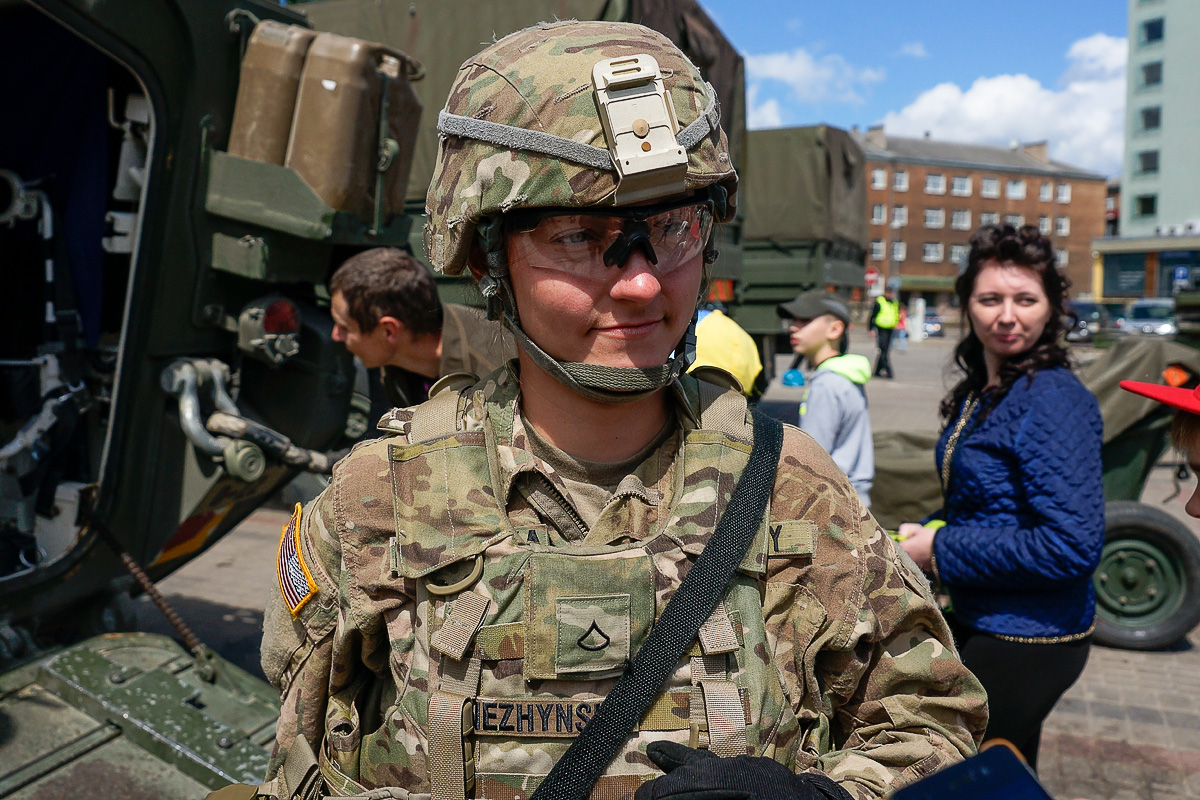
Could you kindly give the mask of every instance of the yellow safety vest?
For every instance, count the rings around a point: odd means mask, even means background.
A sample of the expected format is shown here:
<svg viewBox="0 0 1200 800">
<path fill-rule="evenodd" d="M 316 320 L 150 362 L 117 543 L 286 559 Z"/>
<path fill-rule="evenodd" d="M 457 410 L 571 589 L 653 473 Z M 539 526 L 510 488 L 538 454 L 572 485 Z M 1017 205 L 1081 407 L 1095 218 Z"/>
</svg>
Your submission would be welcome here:
<svg viewBox="0 0 1200 800">
<path fill-rule="evenodd" d="M 873 321 L 874 326 L 878 328 L 893 329 L 898 325 L 899 319 L 899 302 L 889 300 L 882 296 L 878 298 L 878 310 Z"/>
</svg>

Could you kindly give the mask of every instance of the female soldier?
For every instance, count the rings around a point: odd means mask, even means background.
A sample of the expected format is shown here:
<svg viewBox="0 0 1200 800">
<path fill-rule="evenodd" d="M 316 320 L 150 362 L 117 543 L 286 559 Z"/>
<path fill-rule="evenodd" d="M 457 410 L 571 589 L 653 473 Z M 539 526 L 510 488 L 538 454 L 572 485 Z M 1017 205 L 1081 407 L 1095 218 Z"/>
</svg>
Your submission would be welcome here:
<svg viewBox="0 0 1200 800">
<path fill-rule="evenodd" d="M 426 250 L 435 269 L 454 276 L 470 268 L 490 306 L 519 342 L 519 359 L 479 382 L 451 383 L 419 407 L 394 411 L 380 423 L 390 437 L 361 445 L 336 468 L 332 486 L 285 529 L 279 563 L 281 590 L 267 614 L 263 668 L 283 694 L 277 746 L 265 795 L 293 796 L 315 783 L 340 796 L 393 786 L 379 796 L 517 800 L 534 792 L 575 738 L 605 729 L 621 711 L 600 704 L 615 687 L 641 681 L 642 643 L 664 629 L 675 591 L 705 559 L 721 560 L 713 541 L 759 431 L 740 394 L 682 375 L 693 349 L 692 324 L 711 250 L 713 223 L 733 216 L 736 182 L 713 91 L 669 40 L 639 25 L 561 21 L 512 34 L 463 63 L 438 124 L 442 135 L 427 203 Z M 916 572 L 907 567 L 823 450 L 790 427 L 768 466 L 769 510 L 750 518 L 753 545 L 725 563 L 736 575 L 711 596 L 714 609 L 695 633 L 676 637 L 679 652 L 600 768 L 593 795 L 652 797 L 725 787 L 741 797 L 873 798 L 971 753 L 986 719 L 983 692 L 956 656 L 947 629 Z M 560 785 L 559 774 L 537 791 L 544 796 Z"/>
</svg>

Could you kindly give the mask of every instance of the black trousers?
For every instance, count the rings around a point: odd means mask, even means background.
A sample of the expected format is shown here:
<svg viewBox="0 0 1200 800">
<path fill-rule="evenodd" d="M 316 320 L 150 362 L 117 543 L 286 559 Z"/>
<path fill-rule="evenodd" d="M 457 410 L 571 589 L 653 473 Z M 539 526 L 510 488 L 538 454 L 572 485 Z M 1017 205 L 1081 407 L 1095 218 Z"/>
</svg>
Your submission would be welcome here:
<svg viewBox="0 0 1200 800">
<path fill-rule="evenodd" d="M 987 692 L 989 703 L 989 720 L 985 738 L 1005 738 L 1012 742 L 1023 754 L 1032 769 L 1036 769 L 1042 724 L 1058 700 L 1082 673 L 1090 650 L 1090 637 L 1078 641 L 1050 644 L 1029 644 L 1005 641 L 963 625 L 948 614 L 947 618 L 958 644 L 963 662 L 978 678 Z"/>
<path fill-rule="evenodd" d="M 873 375 L 890 378 L 894 378 L 889 356 L 891 344 L 895 329 L 889 328 L 876 328 L 876 339 L 878 351 L 878 355 Z"/>
</svg>

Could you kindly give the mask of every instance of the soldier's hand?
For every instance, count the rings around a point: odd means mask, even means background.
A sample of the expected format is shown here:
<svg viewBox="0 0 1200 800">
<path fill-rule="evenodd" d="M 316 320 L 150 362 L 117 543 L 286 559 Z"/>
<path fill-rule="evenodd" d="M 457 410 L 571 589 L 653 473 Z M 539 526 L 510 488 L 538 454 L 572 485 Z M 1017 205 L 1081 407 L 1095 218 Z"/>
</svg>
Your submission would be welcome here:
<svg viewBox="0 0 1200 800">
<path fill-rule="evenodd" d="M 636 792 L 635 800 L 853 800 L 848 793 L 826 776 L 817 774 L 796 774 L 770 758 L 746 756 L 721 758 L 706 750 L 698 750 L 673 742 L 654 742 L 647 747 L 647 756 L 667 774 L 642 785 Z"/>
</svg>

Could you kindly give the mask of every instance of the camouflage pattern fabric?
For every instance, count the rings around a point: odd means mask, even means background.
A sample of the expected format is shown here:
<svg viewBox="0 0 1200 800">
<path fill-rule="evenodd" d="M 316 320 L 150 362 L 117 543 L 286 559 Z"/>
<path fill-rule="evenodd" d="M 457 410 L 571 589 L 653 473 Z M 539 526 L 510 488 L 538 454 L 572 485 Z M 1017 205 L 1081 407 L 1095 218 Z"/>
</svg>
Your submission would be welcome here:
<svg viewBox="0 0 1200 800">
<path fill-rule="evenodd" d="M 593 65 L 604 59 L 648 53 L 656 57 L 681 130 L 698 118 L 709 103 L 708 89 L 695 66 L 664 36 L 646 27 L 622 22 L 570 22 L 546 23 L 509 35 L 462 63 L 444 109 L 449 113 L 549 134 L 604 149 L 608 148 L 591 83 Z M 432 268 L 453 276 L 462 273 L 477 221 L 490 215 L 514 209 L 557 206 L 580 207 L 611 204 L 617 183 L 616 171 L 597 169 L 530 151 L 512 150 L 483 141 L 442 135 L 426 203 L 425 250 Z M 727 188 L 730 202 L 725 219 L 732 218 L 735 209 L 737 181 L 725 134 L 718 129 L 689 151 L 686 186 L 689 191 L 720 183 Z"/>
<path fill-rule="evenodd" d="M 477 689 L 467 701 L 476 780 L 466 797 L 512 800 L 528 796 L 613 685 L 619 654 L 635 650 L 709 538 L 748 459 L 750 428 L 704 430 L 699 385 L 688 376 L 673 386 L 680 432 L 663 444 L 670 462 L 652 493 L 619 495 L 604 509 L 583 543 L 544 544 L 549 525 L 522 497 L 520 482 L 536 478 L 561 488 L 552 466 L 531 455 L 521 416 L 517 378 L 504 369 L 449 400 L 458 404 L 457 429 L 429 439 L 412 424 L 425 407 L 392 411 L 380 424 L 389 437 L 359 445 L 335 470 L 333 483 L 303 514 L 299 542 L 319 591 L 292 619 L 281 595 L 267 608 L 263 668 L 283 695 L 272 774 L 298 736 L 311 742 L 344 787 L 397 787 L 416 794 L 430 793 L 430 696 L 478 666 Z M 987 723 L 984 690 L 962 664 L 922 577 L 910 570 L 826 453 L 801 431 L 788 427 L 768 517 L 722 602 L 736 633 L 736 650 L 715 656 L 694 644 L 592 796 L 630 796 L 640 783 L 659 774 L 644 752 L 652 740 L 706 741 L 704 678 L 733 683 L 744 707 L 745 753 L 773 758 L 796 771 L 823 771 L 859 800 L 873 799 L 973 753 Z M 487 611 L 463 661 L 455 661 L 430 643 L 455 612 L 449 585 L 487 600 Z"/>
</svg>

